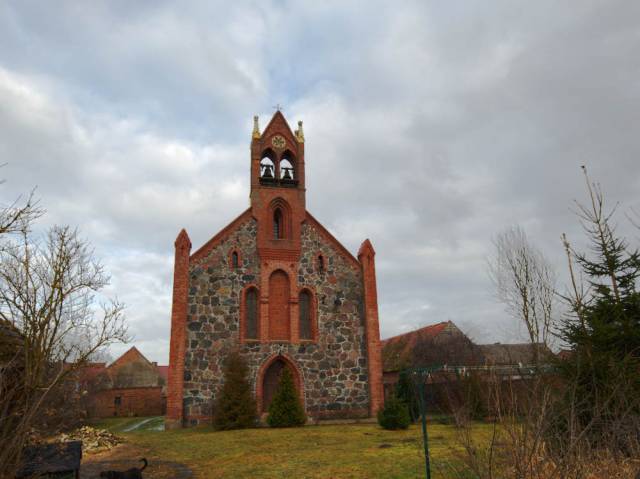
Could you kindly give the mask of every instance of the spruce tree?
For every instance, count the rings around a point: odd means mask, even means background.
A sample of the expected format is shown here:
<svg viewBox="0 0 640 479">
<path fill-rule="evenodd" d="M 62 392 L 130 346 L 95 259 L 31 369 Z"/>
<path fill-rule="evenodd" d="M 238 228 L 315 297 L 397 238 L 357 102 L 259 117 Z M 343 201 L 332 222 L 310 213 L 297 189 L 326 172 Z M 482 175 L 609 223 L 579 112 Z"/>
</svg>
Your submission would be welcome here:
<svg viewBox="0 0 640 479">
<path fill-rule="evenodd" d="M 570 345 L 572 352 L 568 359 L 560 363 L 561 371 L 570 385 L 566 408 L 575 411 L 572 421 L 582 427 L 588 427 L 594 440 L 602 439 L 610 426 L 626 421 L 624 415 L 640 413 L 640 408 L 637 399 L 640 395 L 640 294 L 637 289 L 637 280 L 640 275 L 640 255 L 637 249 L 631 249 L 625 239 L 617 235 L 611 221 L 613 211 L 605 212 L 603 195 L 598 185 L 591 183 L 585 171 L 589 196 L 588 206 L 578 205 L 578 213 L 590 243 L 590 253 L 576 252 L 563 235 L 564 244 L 568 256 L 573 290 L 566 298 L 570 304 L 574 314 L 563 322 L 561 333 L 563 340 Z M 586 278 L 587 288 L 582 287 L 577 279 L 578 273 L 572 269 L 576 263 L 582 277 Z M 564 428 L 568 430 L 571 425 L 565 424 Z"/>
<path fill-rule="evenodd" d="M 396 395 L 400 401 L 401 401 L 407 406 L 410 416 L 412 422 L 416 421 L 420 414 L 418 400 L 414 385 L 410 377 L 410 373 L 408 371 L 404 370 L 399 373 L 398 384 L 397 382 L 395 389 Z"/>
<path fill-rule="evenodd" d="M 272 427 L 291 427 L 304 425 L 306 421 L 306 416 L 294 385 L 290 371 L 285 367 L 282 372 L 282 375 L 268 411 L 267 423 Z"/>
<path fill-rule="evenodd" d="M 378 412 L 378 416 L 377 417 L 379 425 L 385 429 L 392 430 L 403 429 L 407 429 L 411 422 L 408 406 L 395 395 L 391 395 L 385 402 L 384 408 Z"/>
<path fill-rule="evenodd" d="M 255 427 L 257 418 L 256 405 L 252 392 L 251 387 L 247 379 L 247 367 L 244 361 L 237 352 L 233 352 L 228 356 L 225 367 L 224 374 L 224 384 L 219 397 L 215 404 L 214 413 L 214 427 L 219 430 L 239 429 L 244 428 Z"/>
</svg>

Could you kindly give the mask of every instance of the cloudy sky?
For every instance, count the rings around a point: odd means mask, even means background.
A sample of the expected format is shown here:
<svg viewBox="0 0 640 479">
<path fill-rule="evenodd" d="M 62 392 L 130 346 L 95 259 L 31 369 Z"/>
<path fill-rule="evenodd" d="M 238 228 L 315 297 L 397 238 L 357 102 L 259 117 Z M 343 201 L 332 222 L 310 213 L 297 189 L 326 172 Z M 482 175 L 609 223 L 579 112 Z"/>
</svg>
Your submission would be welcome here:
<svg viewBox="0 0 640 479">
<path fill-rule="evenodd" d="M 124 300 L 135 345 L 152 360 L 168 363 L 173 242 L 181 227 L 187 228 L 196 249 L 248 205 L 249 149 L 252 115 L 259 114 L 264 127 L 279 102 L 291 124 L 305 120 L 308 209 L 354 253 L 363 239 L 370 238 L 376 248 L 382 337 L 451 318 L 479 342 L 517 340 L 518 332 L 495 299 L 485 269 L 493 235 L 517 223 L 565 274 L 559 235 L 565 231 L 579 245 L 583 239 L 570 203 L 586 195 L 579 167 L 584 163 L 623 212 L 640 205 L 640 2 L 527 2 L 502 1 L 433 2 L 266 2 L 155 2 L 81 1 L 44 2 L 0 1 L 0 159 L 3 164 L 0 198 L 5 204 L 35 187 L 47 214 L 39 224 L 41 230 L 54 223 L 78 226 L 113 276 L 108 293 Z M 637 237 L 620 214 L 620 228 Z M 129 346 L 115 346 L 116 355 Z"/>
</svg>

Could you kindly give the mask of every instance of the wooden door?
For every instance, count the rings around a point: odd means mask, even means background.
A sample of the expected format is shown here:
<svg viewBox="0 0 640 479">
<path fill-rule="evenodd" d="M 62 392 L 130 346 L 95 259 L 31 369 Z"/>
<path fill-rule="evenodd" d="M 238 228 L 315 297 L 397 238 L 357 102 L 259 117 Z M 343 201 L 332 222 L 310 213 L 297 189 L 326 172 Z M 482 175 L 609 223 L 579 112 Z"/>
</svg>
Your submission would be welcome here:
<svg viewBox="0 0 640 479">
<path fill-rule="evenodd" d="M 283 370 L 286 366 L 284 362 L 278 359 L 271 364 L 265 373 L 263 381 L 263 389 L 262 412 L 268 412 L 268 409 L 279 383 Z"/>
</svg>

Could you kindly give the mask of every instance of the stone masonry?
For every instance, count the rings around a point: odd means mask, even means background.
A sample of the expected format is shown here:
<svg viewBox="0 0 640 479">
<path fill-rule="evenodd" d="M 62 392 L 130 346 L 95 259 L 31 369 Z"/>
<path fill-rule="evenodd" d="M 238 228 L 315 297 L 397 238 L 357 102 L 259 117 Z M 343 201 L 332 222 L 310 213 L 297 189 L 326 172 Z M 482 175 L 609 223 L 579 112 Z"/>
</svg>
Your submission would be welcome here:
<svg viewBox="0 0 640 479">
<path fill-rule="evenodd" d="M 356 259 L 306 209 L 304 138 L 301 121 L 293 133 L 279 110 L 262 134 L 259 130 L 256 117 L 251 145 L 251 206 L 195 252 L 191 253 L 191 241 L 183 229 L 176 240 L 166 424 L 167 428 L 189 426 L 209 422 L 215 413 L 214 405 L 224 380 L 223 367 L 230 352 L 238 351 L 249 366 L 249 375 L 260 413 L 266 412 L 283 366 L 291 370 L 298 393 L 308 416 L 314 419 L 369 417 L 376 414 L 383 404 L 382 380 L 374 254 L 370 241 L 363 242 Z"/>
</svg>

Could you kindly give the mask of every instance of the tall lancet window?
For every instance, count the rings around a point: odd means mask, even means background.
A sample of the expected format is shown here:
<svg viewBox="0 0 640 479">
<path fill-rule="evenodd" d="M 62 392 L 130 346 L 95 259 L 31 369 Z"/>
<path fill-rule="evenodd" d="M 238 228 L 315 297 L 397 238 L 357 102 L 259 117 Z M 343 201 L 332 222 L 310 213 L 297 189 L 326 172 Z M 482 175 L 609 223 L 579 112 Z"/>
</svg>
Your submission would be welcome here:
<svg viewBox="0 0 640 479">
<path fill-rule="evenodd" d="M 303 340 L 309 340 L 313 339 L 312 328 L 312 310 L 311 312 L 312 304 L 310 292 L 303 290 L 299 296 L 299 337 Z"/>
<path fill-rule="evenodd" d="M 273 227 L 274 239 L 283 239 L 283 228 L 282 213 L 279 208 L 275 210 L 273 220 Z"/>
<path fill-rule="evenodd" d="M 258 292 L 256 288 L 251 288 L 246 292 L 245 301 L 245 339 L 258 339 Z"/>
</svg>

